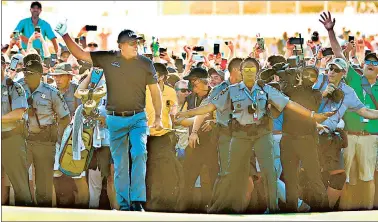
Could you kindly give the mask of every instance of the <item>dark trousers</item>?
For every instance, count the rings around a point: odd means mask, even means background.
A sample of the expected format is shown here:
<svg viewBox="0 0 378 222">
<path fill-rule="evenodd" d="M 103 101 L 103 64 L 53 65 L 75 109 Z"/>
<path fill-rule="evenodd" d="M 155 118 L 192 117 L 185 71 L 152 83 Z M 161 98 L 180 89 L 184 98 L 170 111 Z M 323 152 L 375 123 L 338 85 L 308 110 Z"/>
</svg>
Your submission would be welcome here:
<svg viewBox="0 0 378 222">
<path fill-rule="evenodd" d="M 193 203 L 193 191 L 196 180 L 200 174 L 202 168 L 206 166 L 208 170 L 208 180 L 203 174 L 201 177 L 201 188 L 202 204 L 200 211 L 206 211 L 205 206 L 210 203 L 213 187 L 219 171 L 218 160 L 218 154 L 216 144 L 213 143 L 212 136 L 210 132 L 205 135 L 200 136 L 200 145 L 197 144 L 196 148 L 187 147 L 185 155 L 186 155 L 183 166 L 184 171 L 185 185 L 183 199 L 184 197 L 186 211 L 198 211 L 194 207 L 195 203 Z"/>
<path fill-rule="evenodd" d="M 75 197 L 74 192 L 77 191 L 74 179 L 64 174 L 63 174 L 59 177 L 54 177 L 53 180 L 56 196 L 56 204 L 58 208 L 75 208 Z"/>
<path fill-rule="evenodd" d="M 312 190 L 316 199 L 311 207 L 315 211 L 322 211 L 327 210 L 328 200 L 325 187 L 322 180 L 320 165 L 318 156 L 317 141 L 313 135 L 305 136 L 292 136 L 284 134 L 281 140 L 281 161 L 285 178 L 287 210 L 291 212 L 297 212 L 298 204 L 298 196 L 299 198 L 298 189 L 299 181 L 298 177 L 299 169 L 299 162 L 301 159 L 308 183 Z"/>
<path fill-rule="evenodd" d="M 25 140 L 20 134 L 16 134 L 6 138 L 2 138 L 2 144 L 1 148 L 2 156 L 2 165 L 4 169 L 7 174 L 12 185 L 15 193 L 15 206 L 29 206 L 33 205 L 33 203 L 29 187 L 28 172 L 27 167 L 27 163 L 26 156 L 27 158 Z"/>
<path fill-rule="evenodd" d="M 27 147 L 33 161 L 33 164 L 35 168 L 35 172 L 36 196 L 37 205 L 40 207 L 52 207 L 52 199 L 53 179 L 53 175 L 55 152 L 55 142 L 49 142 L 35 141 L 27 140 Z"/>
<path fill-rule="evenodd" d="M 180 206 L 184 184 L 184 179 L 182 166 L 175 155 L 175 145 L 177 141 L 176 137 L 174 133 L 168 133 L 162 136 L 150 136 L 147 140 L 147 150 L 148 154 L 147 161 L 146 186 L 147 199 L 145 208 L 149 211 L 162 212 L 176 212 L 181 210 Z"/>
</svg>

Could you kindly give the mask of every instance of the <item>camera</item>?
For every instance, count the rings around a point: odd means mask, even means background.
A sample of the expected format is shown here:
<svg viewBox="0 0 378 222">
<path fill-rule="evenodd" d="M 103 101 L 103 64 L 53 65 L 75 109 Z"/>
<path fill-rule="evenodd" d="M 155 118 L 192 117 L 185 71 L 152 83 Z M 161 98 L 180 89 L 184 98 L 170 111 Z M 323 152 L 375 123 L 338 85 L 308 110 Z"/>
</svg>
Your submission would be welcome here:
<svg viewBox="0 0 378 222">
<path fill-rule="evenodd" d="M 92 68 L 92 64 L 89 63 L 82 60 L 77 60 L 78 64 L 80 65 L 79 74 L 83 74 L 86 70 L 90 70 Z"/>
<path fill-rule="evenodd" d="M 340 102 L 344 97 L 344 92 L 340 89 L 338 89 L 335 85 L 331 84 L 329 84 L 329 86 L 334 88 L 333 92 L 329 94 L 328 93 L 326 97 L 332 101 L 337 103 L 341 103 Z"/>
</svg>

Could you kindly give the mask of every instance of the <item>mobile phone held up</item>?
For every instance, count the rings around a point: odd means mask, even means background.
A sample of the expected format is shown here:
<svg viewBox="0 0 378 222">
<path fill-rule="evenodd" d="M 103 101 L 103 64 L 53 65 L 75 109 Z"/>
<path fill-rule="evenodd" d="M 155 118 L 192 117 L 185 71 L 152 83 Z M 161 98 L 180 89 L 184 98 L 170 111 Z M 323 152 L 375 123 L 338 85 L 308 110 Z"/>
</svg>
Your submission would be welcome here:
<svg viewBox="0 0 378 222">
<path fill-rule="evenodd" d="M 353 36 L 349 36 L 348 38 L 348 42 L 354 41 L 355 39 L 355 37 Z"/>
<path fill-rule="evenodd" d="M 199 52 L 203 52 L 204 51 L 204 47 L 202 46 L 195 46 L 194 48 L 193 46 L 193 51 Z"/>
<path fill-rule="evenodd" d="M 41 29 L 40 26 L 36 26 L 35 28 L 35 32 L 41 33 Z"/>
<path fill-rule="evenodd" d="M 220 51 L 220 44 L 214 44 L 214 49 L 213 53 L 214 55 L 218 55 Z"/>
<path fill-rule="evenodd" d="M 304 39 L 302 38 L 297 38 L 291 37 L 293 38 L 289 38 L 289 44 L 294 45 L 300 45 L 304 43 Z"/>
<path fill-rule="evenodd" d="M 258 37 L 257 39 L 257 43 L 259 47 L 261 50 L 265 50 L 265 43 L 264 38 Z"/>
<path fill-rule="evenodd" d="M 167 52 L 167 48 L 159 48 L 159 54 L 162 54 Z"/>
<path fill-rule="evenodd" d="M 9 70 L 16 71 L 17 66 L 19 59 L 14 57 L 13 57 L 11 61 L 10 66 L 9 68 L 11 69 Z"/>
<path fill-rule="evenodd" d="M 325 48 L 322 53 L 324 57 L 325 56 L 334 55 L 334 53 L 332 49 L 333 48 Z"/>
<path fill-rule="evenodd" d="M 204 62 L 204 56 L 203 55 L 193 54 L 193 61 L 198 62 Z"/>
<path fill-rule="evenodd" d="M 15 40 L 19 40 L 19 35 L 20 37 L 19 33 L 18 29 L 17 31 L 16 29 L 13 33 L 13 39 Z"/>
<path fill-rule="evenodd" d="M 97 25 L 86 25 L 85 27 L 86 31 L 97 31 Z"/>
</svg>

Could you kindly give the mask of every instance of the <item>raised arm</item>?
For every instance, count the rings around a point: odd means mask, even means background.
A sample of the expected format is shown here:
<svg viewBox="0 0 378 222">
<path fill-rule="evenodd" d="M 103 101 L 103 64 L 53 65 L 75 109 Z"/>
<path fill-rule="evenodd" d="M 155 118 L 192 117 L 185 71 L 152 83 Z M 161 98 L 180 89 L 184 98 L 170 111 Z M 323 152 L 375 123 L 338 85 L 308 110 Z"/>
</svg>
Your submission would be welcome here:
<svg viewBox="0 0 378 222">
<path fill-rule="evenodd" d="M 55 29 L 56 32 L 61 35 L 67 47 L 74 57 L 78 58 L 77 59 L 85 61 L 90 63 L 93 64 L 90 53 L 85 51 L 77 44 L 74 41 L 69 35 L 67 32 L 67 26 L 66 22 L 62 23 L 61 21 L 60 23 L 58 23 Z"/>
<path fill-rule="evenodd" d="M 318 20 L 324 25 L 324 26 L 328 32 L 328 34 L 330 41 L 331 46 L 335 56 L 338 58 L 342 58 L 345 60 L 346 60 L 341 47 L 337 40 L 336 35 L 334 31 L 335 22 L 335 18 L 334 17 L 332 21 L 331 13 L 329 12 L 328 11 L 328 16 L 326 12 L 322 12 L 324 13 L 320 15 L 321 19 Z"/>
</svg>

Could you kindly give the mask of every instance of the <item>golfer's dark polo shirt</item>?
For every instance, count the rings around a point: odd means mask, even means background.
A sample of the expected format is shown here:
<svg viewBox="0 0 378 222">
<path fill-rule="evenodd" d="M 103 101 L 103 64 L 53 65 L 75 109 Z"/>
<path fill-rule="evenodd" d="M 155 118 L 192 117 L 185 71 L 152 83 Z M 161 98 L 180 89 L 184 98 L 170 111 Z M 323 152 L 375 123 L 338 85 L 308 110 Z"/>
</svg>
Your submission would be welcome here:
<svg viewBox="0 0 378 222">
<path fill-rule="evenodd" d="M 146 85 L 154 84 L 157 83 L 157 77 L 155 69 L 151 60 L 143 56 L 139 55 L 135 58 L 126 60 L 121 54 L 120 51 L 99 51 L 95 52 L 91 52 L 91 58 L 93 62 L 93 66 L 103 68 L 106 80 L 107 94 L 108 99 L 106 109 L 110 111 L 114 111 L 118 112 L 140 110 L 145 109 L 146 91 Z"/>
</svg>

